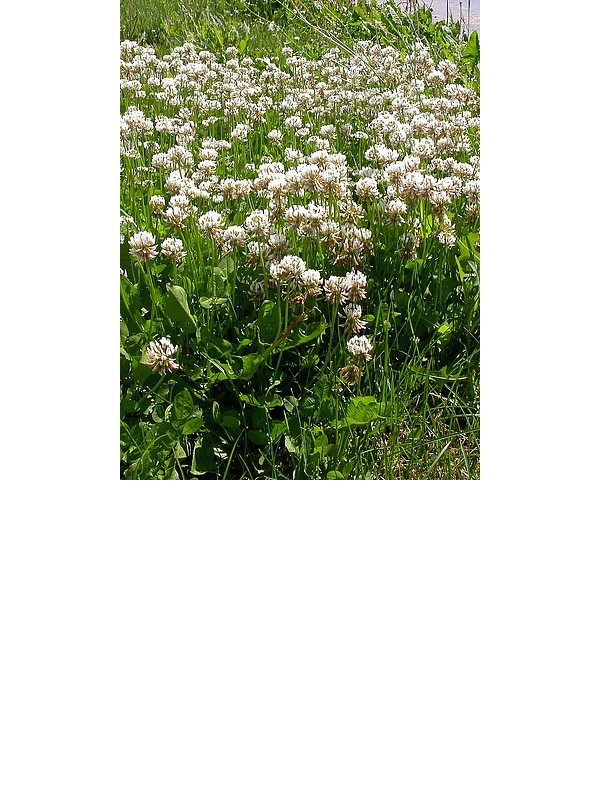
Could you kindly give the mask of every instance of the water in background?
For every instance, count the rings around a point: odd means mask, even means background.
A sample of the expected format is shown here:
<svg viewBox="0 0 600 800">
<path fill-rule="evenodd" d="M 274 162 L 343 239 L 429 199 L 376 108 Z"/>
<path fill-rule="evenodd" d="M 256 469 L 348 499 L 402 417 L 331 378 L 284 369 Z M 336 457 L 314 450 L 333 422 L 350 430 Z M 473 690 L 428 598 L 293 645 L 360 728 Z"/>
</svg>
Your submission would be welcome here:
<svg viewBox="0 0 600 800">
<path fill-rule="evenodd" d="M 466 31 L 468 25 L 470 31 L 476 30 L 480 32 L 480 0 L 471 0 L 470 7 L 470 19 L 468 16 L 468 10 L 469 4 L 468 0 L 448 0 L 448 7 L 450 15 L 454 20 L 458 20 L 462 17 L 464 26 Z M 446 0 L 422 0 L 423 4 L 432 8 L 434 20 L 446 19 L 447 13 L 447 5 Z"/>
</svg>

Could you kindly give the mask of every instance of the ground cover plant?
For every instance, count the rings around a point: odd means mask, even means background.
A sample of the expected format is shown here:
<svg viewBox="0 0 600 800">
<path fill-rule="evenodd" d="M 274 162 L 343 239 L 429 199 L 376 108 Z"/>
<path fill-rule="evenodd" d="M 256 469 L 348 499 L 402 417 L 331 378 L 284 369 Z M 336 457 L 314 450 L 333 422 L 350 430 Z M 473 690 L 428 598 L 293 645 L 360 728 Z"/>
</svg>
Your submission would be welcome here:
<svg viewBox="0 0 600 800">
<path fill-rule="evenodd" d="M 478 39 L 462 37 L 458 26 L 434 24 L 426 8 L 405 13 L 396 6 L 359 3 L 352 6 L 275 3 L 179 4 L 127 3 L 122 3 L 121 80 L 121 474 L 124 479 L 469 479 L 479 478 L 479 132 Z"/>
</svg>

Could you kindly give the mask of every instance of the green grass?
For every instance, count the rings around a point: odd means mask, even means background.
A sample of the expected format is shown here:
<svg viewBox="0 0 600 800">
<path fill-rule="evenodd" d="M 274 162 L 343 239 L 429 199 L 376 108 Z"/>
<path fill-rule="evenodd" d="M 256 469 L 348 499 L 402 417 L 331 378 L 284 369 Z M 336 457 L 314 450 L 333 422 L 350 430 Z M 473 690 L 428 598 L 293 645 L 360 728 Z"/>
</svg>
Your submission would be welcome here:
<svg viewBox="0 0 600 800">
<path fill-rule="evenodd" d="M 447 205 L 457 241 L 446 247 L 435 236 L 441 223 L 429 200 L 409 199 L 405 220 L 397 226 L 386 217 L 384 198 L 361 202 L 364 217 L 358 226 L 370 230 L 372 245 L 356 266 L 369 278 L 362 314 L 373 350 L 357 384 L 349 384 L 339 372 L 349 364 L 348 336 L 340 326 L 337 306 L 305 295 L 299 304 L 287 287 L 267 287 L 262 304 L 251 301 L 249 286 L 269 268 L 263 257 L 255 264 L 244 246 L 225 252 L 189 219 L 180 231 L 150 209 L 150 196 L 174 194 L 164 188 L 169 172 L 152 167 L 152 148 L 164 152 L 176 143 L 173 133 L 154 131 L 129 137 L 122 160 L 121 212 L 125 219 L 121 249 L 121 471 L 123 479 L 386 479 L 479 479 L 479 219 L 461 195 Z M 358 171 L 370 165 L 365 156 L 371 142 L 347 137 L 341 125 L 362 131 L 369 116 L 369 84 L 383 109 L 396 85 L 376 63 L 380 46 L 392 48 L 403 59 L 417 40 L 426 45 L 435 63 L 447 58 L 458 66 L 458 83 L 478 94 L 478 39 L 460 40 L 458 26 L 434 25 L 427 9 L 404 15 L 362 3 L 350 12 L 328 3 L 323 11 L 312 4 L 170 1 L 121 1 L 121 37 L 153 48 L 159 59 L 188 42 L 216 56 L 217 72 L 225 70 L 226 48 L 235 46 L 239 59 L 247 58 L 258 87 L 266 56 L 286 71 L 287 47 L 316 65 L 326 86 L 330 73 L 327 51 L 337 47 L 336 64 L 374 61 L 355 79 L 364 88 L 334 113 L 299 112 L 314 136 L 323 123 L 336 126 L 331 152 L 343 154 L 352 175 L 348 183 L 354 194 Z M 285 114 L 276 108 L 287 90 L 302 94 L 302 78 L 290 89 L 272 89 L 273 106 L 266 108 L 258 122 L 244 108 L 206 123 L 209 113 L 194 108 L 191 89 L 180 89 L 182 101 L 173 106 L 150 85 L 145 97 L 126 87 L 122 97 L 122 113 L 134 105 L 149 119 L 174 118 L 180 104 L 190 107 L 197 135 L 186 142 L 197 166 L 203 137 L 228 140 L 234 125 L 250 121 L 248 141 L 235 141 L 215 159 L 215 178 L 257 176 L 245 164 L 284 158 L 284 147 L 295 147 L 308 156 L 316 148 L 281 124 Z M 352 266 L 336 261 L 336 249 L 291 229 L 283 218 L 275 218 L 275 228 L 286 235 L 292 252 L 325 277 L 345 274 Z M 182 265 L 173 264 L 161 254 L 145 263 L 130 255 L 128 239 L 139 230 L 151 233 L 159 244 L 169 237 L 182 238 L 187 255 Z M 227 216 L 227 225 L 242 225 L 250 210 L 268 205 L 259 193 L 235 200 L 219 199 L 211 188 L 210 197 L 193 200 L 197 217 L 215 208 Z M 146 347 L 164 335 L 176 345 L 179 369 L 162 374 L 150 370 Z M 316 190 L 286 199 L 286 205 L 326 204 L 332 220 L 342 220 L 343 203 Z M 270 130 L 283 129 L 285 141 L 279 146 L 266 137 Z M 471 154 L 479 154 L 476 132 L 470 129 Z M 210 98 L 216 77 L 201 88 Z M 435 99 L 440 93 L 433 84 L 425 93 Z"/>
</svg>

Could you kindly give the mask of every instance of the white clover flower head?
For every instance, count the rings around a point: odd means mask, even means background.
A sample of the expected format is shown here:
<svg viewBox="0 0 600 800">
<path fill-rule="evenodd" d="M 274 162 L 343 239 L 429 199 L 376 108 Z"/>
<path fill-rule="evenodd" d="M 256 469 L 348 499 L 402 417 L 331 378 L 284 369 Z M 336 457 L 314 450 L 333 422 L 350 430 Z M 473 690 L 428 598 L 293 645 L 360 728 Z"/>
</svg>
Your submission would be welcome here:
<svg viewBox="0 0 600 800">
<path fill-rule="evenodd" d="M 288 182 L 284 175 L 279 175 L 268 182 L 267 191 L 270 196 L 277 198 L 285 197 L 288 193 Z"/>
<path fill-rule="evenodd" d="M 268 280 L 270 288 L 275 288 L 281 285 L 284 281 L 282 276 L 282 272 L 278 264 L 271 264 L 269 268 L 269 275 Z"/>
<path fill-rule="evenodd" d="M 437 233 L 437 237 L 441 244 L 442 244 L 447 248 L 453 247 L 456 242 L 456 237 L 452 231 L 444 229 Z"/>
<path fill-rule="evenodd" d="M 277 129 L 272 129 L 267 135 L 268 140 L 273 144 L 278 145 L 282 144 L 284 136 L 282 132 Z"/>
<path fill-rule="evenodd" d="M 269 236 L 265 249 L 265 254 L 268 259 L 277 261 L 282 259 L 286 255 L 290 254 L 290 246 L 285 234 L 279 233 L 274 233 Z"/>
<path fill-rule="evenodd" d="M 300 282 L 307 292 L 308 296 L 315 297 L 319 296 L 322 292 L 322 280 L 320 272 L 314 269 L 308 269 L 302 273 L 300 277 Z"/>
<path fill-rule="evenodd" d="M 192 165 L 194 161 L 193 154 L 185 147 L 181 145 L 176 145 L 168 149 L 166 155 L 169 163 L 173 169 L 179 168 Z"/>
<path fill-rule="evenodd" d="M 172 196 L 170 200 L 170 205 L 174 207 L 178 207 L 183 210 L 190 211 L 191 203 L 189 197 L 185 194 L 177 194 Z"/>
<path fill-rule="evenodd" d="M 248 234 L 243 226 L 233 225 L 226 228 L 223 232 L 223 240 L 228 246 L 242 248 L 247 244 L 248 238 Z"/>
<path fill-rule="evenodd" d="M 479 202 L 480 194 L 480 183 L 479 179 L 467 181 L 464 186 L 464 191 L 467 197 L 473 202 Z"/>
<path fill-rule="evenodd" d="M 289 129 L 298 130 L 302 128 L 302 119 L 296 115 L 292 115 L 292 116 L 285 118 L 283 122 L 284 127 Z"/>
<path fill-rule="evenodd" d="M 372 359 L 371 353 L 374 348 L 367 337 L 363 335 L 359 336 L 353 336 L 347 343 L 347 348 L 356 363 L 366 362 Z"/>
<path fill-rule="evenodd" d="M 140 231 L 132 236 L 129 240 L 130 254 L 142 262 L 150 261 L 156 258 L 158 254 L 155 238 L 152 234 L 146 231 Z"/>
<path fill-rule="evenodd" d="M 335 262 L 342 262 L 358 264 L 364 260 L 367 251 L 371 250 L 373 246 L 372 241 L 372 233 L 370 229 L 349 225 L 343 230 L 344 236 L 341 242 L 340 251 Z"/>
<path fill-rule="evenodd" d="M 178 238 L 171 237 L 164 240 L 161 245 L 161 253 L 168 259 L 175 263 L 179 263 L 185 258 L 186 254 L 183 248 L 184 248 L 182 240 Z"/>
<path fill-rule="evenodd" d="M 166 202 L 164 197 L 159 195 L 153 195 L 150 199 L 149 204 L 151 209 L 155 214 L 159 214 L 164 210 Z"/>
<path fill-rule="evenodd" d="M 174 357 L 179 347 L 173 345 L 169 338 L 163 337 L 152 342 L 147 346 L 145 362 L 153 371 L 163 374 L 179 369 L 179 365 L 174 361 Z"/>
<path fill-rule="evenodd" d="M 164 169 L 168 169 L 170 165 L 170 161 L 166 153 L 162 152 L 158 152 L 152 156 L 151 163 L 153 168 L 157 170 Z"/>
<path fill-rule="evenodd" d="M 304 157 L 301 151 L 293 148 L 287 147 L 284 151 L 284 160 L 291 163 L 296 162 L 302 162 Z"/>
<path fill-rule="evenodd" d="M 169 176 L 165 182 L 165 191 L 172 195 L 178 194 L 183 188 L 185 184 L 186 178 L 181 172 L 180 170 L 174 170 L 170 172 Z"/>
<path fill-rule="evenodd" d="M 327 302 L 334 304 L 346 302 L 348 298 L 348 285 L 345 277 L 336 276 L 332 276 L 324 281 L 324 289 Z"/>
<path fill-rule="evenodd" d="M 249 125 L 242 123 L 240 123 L 232 130 L 230 135 L 232 139 L 243 141 L 247 141 L 251 129 Z"/>
<path fill-rule="evenodd" d="M 336 132 L 335 126 L 332 124 L 328 124 L 322 126 L 319 131 L 321 136 L 326 138 L 331 139 L 335 138 Z"/>
<path fill-rule="evenodd" d="M 164 212 L 163 217 L 166 223 L 171 225 L 179 229 L 183 229 L 185 221 L 190 216 L 190 210 L 188 207 L 184 207 L 174 204 L 170 204 L 166 211 Z"/>
<path fill-rule="evenodd" d="M 306 265 L 303 259 L 297 256 L 291 255 L 285 255 L 275 266 L 278 271 L 282 282 L 287 282 L 294 278 L 300 278 L 306 270 Z"/>
<path fill-rule="evenodd" d="M 399 224 L 402 222 L 407 211 L 407 206 L 405 202 L 398 198 L 392 198 L 387 203 L 385 208 L 389 221 L 393 224 Z"/>
<path fill-rule="evenodd" d="M 365 177 L 358 180 L 355 186 L 356 194 L 362 199 L 366 201 L 371 201 L 378 198 L 380 195 L 377 182 L 373 177 Z"/>
<path fill-rule="evenodd" d="M 347 289 L 348 300 L 353 303 L 358 303 L 366 297 L 367 276 L 359 270 L 352 270 L 346 274 L 345 278 Z"/>
<path fill-rule="evenodd" d="M 439 241 L 447 248 L 453 247 L 456 242 L 455 228 L 452 222 L 448 216 L 444 214 L 442 219 L 441 228 L 436 235 Z"/>
<path fill-rule="evenodd" d="M 209 235 L 218 229 L 222 229 L 224 225 L 225 220 L 222 214 L 216 211 L 212 210 L 200 216 L 197 221 L 198 226 L 205 234 Z"/>
<path fill-rule="evenodd" d="M 341 308 L 340 315 L 344 320 L 344 333 L 358 334 L 366 328 L 366 323 L 362 318 L 362 307 L 358 304 L 350 303 Z"/>
<path fill-rule="evenodd" d="M 377 163 L 383 166 L 396 161 L 399 155 L 397 151 L 380 144 L 378 144 L 368 148 L 365 152 L 365 158 L 369 161 Z"/>
<path fill-rule="evenodd" d="M 249 264 L 259 264 L 261 260 L 261 246 L 259 242 L 251 240 L 248 243 L 246 248 L 247 260 Z"/>
<path fill-rule="evenodd" d="M 268 210 L 262 210 L 258 209 L 251 212 L 245 219 L 244 226 L 250 235 L 262 237 L 268 237 L 270 233 L 271 227 L 270 215 Z"/>
</svg>

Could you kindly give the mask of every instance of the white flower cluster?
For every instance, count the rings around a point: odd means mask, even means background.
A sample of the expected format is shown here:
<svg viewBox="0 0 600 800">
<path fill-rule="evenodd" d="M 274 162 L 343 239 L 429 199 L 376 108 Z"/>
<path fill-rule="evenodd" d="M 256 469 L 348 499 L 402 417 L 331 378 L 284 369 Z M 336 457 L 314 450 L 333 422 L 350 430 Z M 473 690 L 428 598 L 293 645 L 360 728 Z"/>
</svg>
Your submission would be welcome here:
<svg viewBox="0 0 600 800">
<path fill-rule="evenodd" d="M 161 255 L 179 264 L 201 238 L 222 255 L 234 254 L 257 306 L 272 291 L 280 292 L 302 310 L 315 301 L 335 305 L 352 357 L 343 377 L 357 380 L 372 354 L 363 313 L 370 260 L 381 238 L 395 239 L 400 259 L 412 258 L 424 235 L 434 236 L 437 248 L 455 247 L 459 216 L 476 217 L 479 207 L 478 94 L 457 80 L 458 67 L 447 59 L 436 63 L 427 47 L 418 43 L 404 58 L 397 49 L 360 41 L 352 54 L 333 48 L 313 61 L 284 48 L 279 59 L 242 58 L 233 46 L 222 55 L 200 50 L 188 43 L 159 58 L 151 47 L 125 40 L 121 45 L 121 88 L 127 110 L 121 118 L 121 153 L 128 175 L 148 190 L 150 213 L 173 233 L 162 241 Z M 131 255 L 144 262 L 158 257 L 155 236 L 143 230 L 129 239 Z M 422 220 L 427 213 L 430 221 L 425 231 Z M 262 153 L 254 148 L 262 140 Z"/>
<path fill-rule="evenodd" d="M 147 346 L 145 356 L 145 363 L 154 371 L 164 374 L 179 369 L 179 365 L 174 360 L 178 347 L 173 345 L 171 341 L 167 337 L 163 337 L 158 340 L 153 341 Z"/>
</svg>

